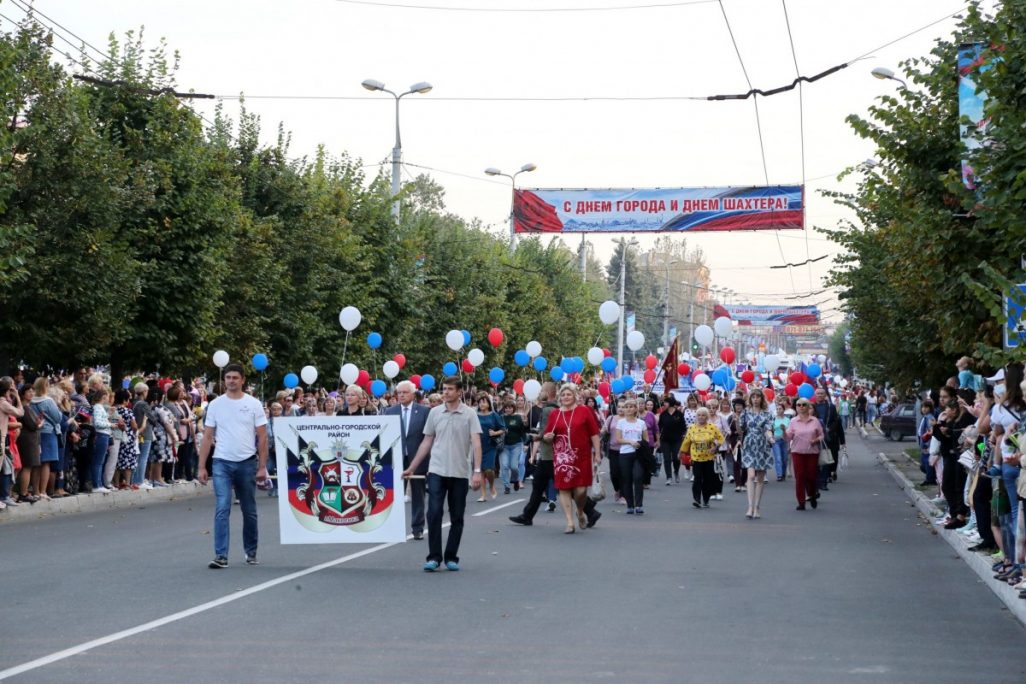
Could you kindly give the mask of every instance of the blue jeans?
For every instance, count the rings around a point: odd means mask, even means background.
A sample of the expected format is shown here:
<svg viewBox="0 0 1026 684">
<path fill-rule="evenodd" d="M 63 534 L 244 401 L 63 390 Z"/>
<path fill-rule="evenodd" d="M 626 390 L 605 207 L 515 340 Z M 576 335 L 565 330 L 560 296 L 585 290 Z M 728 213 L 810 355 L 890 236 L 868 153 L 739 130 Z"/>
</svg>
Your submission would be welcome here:
<svg viewBox="0 0 1026 684">
<path fill-rule="evenodd" d="M 1007 493 L 1011 503 L 1010 524 L 1010 532 L 1013 541 L 1017 530 L 1018 516 L 1018 504 L 1016 490 L 1017 481 L 1020 474 L 1020 467 L 1002 463 L 1001 467 L 1002 473 L 1002 479 Z M 1011 559 L 1014 563 L 1014 550 Z"/>
<path fill-rule="evenodd" d="M 433 473 L 428 473 L 426 480 L 428 492 L 428 501 L 427 518 L 429 552 L 426 560 L 441 563 L 451 561 L 459 562 L 458 554 L 464 525 L 464 514 L 469 486 L 469 481 L 465 478 L 443 477 Z M 443 555 L 441 536 L 442 528 L 443 507 L 447 502 L 451 524 Z"/>
<path fill-rule="evenodd" d="M 788 461 L 789 461 L 789 448 L 786 439 L 776 439 L 772 445 L 774 457 L 775 471 L 778 478 L 782 478 L 786 477 Z"/>
<path fill-rule="evenodd" d="M 523 443 L 504 446 L 499 456 L 500 462 L 500 476 L 505 487 L 510 487 L 512 482 L 519 482 L 519 470 L 521 455 L 523 451 Z"/>
<path fill-rule="evenodd" d="M 877 415 L 877 410 L 875 405 L 871 405 L 867 407 L 867 421 L 871 424 L 875 422 Z"/>
<path fill-rule="evenodd" d="M 528 449 L 522 445 L 518 465 L 518 480 L 522 485 L 525 481 L 526 469 L 526 464 L 528 453 Z"/>
<path fill-rule="evenodd" d="M 257 460 L 255 456 L 240 462 L 216 458 L 212 459 L 212 476 L 216 501 L 214 520 L 214 546 L 215 556 L 227 557 L 229 549 L 229 518 L 232 506 L 232 489 L 239 500 L 243 518 L 243 546 L 247 556 L 256 554 L 258 540 L 257 513 L 255 500 Z"/>
<path fill-rule="evenodd" d="M 92 487 L 95 488 L 103 486 L 103 472 L 110 441 L 110 435 L 97 432 L 94 437 L 94 442 L 91 462 L 90 466 Z"/>
<path fill-rule="evenodd" d="M 139 455 L 137 468 L 133 472 L 131 484 L 140 485 L 144 482 L 147 467 L 149 454 L 152 446 L 152 440 L 146 441 L 139 444 Z"/>
</svg>

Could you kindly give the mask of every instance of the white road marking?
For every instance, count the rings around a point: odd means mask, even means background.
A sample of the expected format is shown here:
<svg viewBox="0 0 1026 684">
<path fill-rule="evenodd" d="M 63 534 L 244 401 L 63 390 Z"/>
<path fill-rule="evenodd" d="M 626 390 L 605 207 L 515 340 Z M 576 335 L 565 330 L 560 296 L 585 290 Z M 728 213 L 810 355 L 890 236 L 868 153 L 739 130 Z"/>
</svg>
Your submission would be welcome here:
<svg viewBox="0 0 1026 684">
<path fill-rule="evenodd" d="M 399 542 L 385 543 L 270 580 L 254 586 L 158 619 L 68 648 L 7 669 L 0 671 L 0 681 L 5 679 L 40 668 L 67 658 L 155 629 L 213 609 L 277 586 L 323 570 L 328 569 L 397 545 Z M 443 524 L 443 529 L 452 525 L 448 522 Z M 412 539 L 412 535 L 407 535 L 406 540 Z"/>
<path fill-rule="evenodd" d="M 508 502 L 480 512 L 472 514 L 472 517 L 479 517 L 504 508 L 523 502 L 526 499 L 520 498 Z"/>
</svg>

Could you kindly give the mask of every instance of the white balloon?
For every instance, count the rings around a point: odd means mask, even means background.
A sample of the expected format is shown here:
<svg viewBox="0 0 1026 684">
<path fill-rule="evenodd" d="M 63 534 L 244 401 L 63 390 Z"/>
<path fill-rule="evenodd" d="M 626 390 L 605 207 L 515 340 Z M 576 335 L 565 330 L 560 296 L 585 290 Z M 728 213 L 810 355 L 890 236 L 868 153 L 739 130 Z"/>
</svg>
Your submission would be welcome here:
<svg viewBox="0 0 1026 684">
<path fill-rule="evenodd" d="M 530 357 L 535 358 L 539 356 L 542 351 L 542 347 L 540 343 L 532 340 L 528 342 L 525 348 Z"/>
<path fill-rule="evenodd" d="M 219 368 L 224 368 L 228 364 L 230 359 L 229 355 L 226 351 L 220 350 L 213 353 L 213 363 Z"/>
<path fill-rule="evenodd" d="M 771 373 L 776 371 L 779 366 L 779 357 L 773 354 L 769 354 L 764 359 L 764 366 L 767 371 Z"/>
<path fill-rule="evenodd" d="M 826 361 L 826 355 L 820 353 L 817 357 L 817 358 L 820 364 Z"/>
<path fill-rule="evenodd" d="M 842 379 L 839 384 L 842 388 L 846 388 L 847 387 L 849 383 L 848 383 L 847 379 Z"/>
<path fill-rule="evenodd" d="M 620 317 L 620 308 L 618 303 L 612 300 L 607 300 L 600 305 L 599 310 L 599 317 L 603 324 L 610 325 L 618 321 Z"/>
<path fill-rule="evenodd" d="M 694 338 L 701 345 L 707 347 L 712 345 L 714 338 L 713 330 L 707 325 L 702 325 L 695 329 Z"/>
<path fill-rule="evenodd" d="M 358 308 L 351 306 L 347 306 L 340 311 L 339 318 L 340 325 L 347 331 L 351 331 L 358 327 L 362 319 L 362 316 Z"/>
<path fill-rule="evenodd" d="M 747 353 L 746 357 L 750 363 L 755 363 L 757 357 L 755 352 L 751 351 Z"/>
<path fill-rule="evenodd" d="M 717 336 L 722 337 L 729 337 L 732 332 L 732 324 L 731 319 L 724 317 L 718 317 L 714 322 L 714 329 Z"/>
<path fill-rule="evenodd" d="M 398 363 L 393 360 L 388 360 L 383 365 L 382 371 L 386 378 L 391 379 L 395 378 L 399 374 L 400 370 Z"/>
<path fill-rule="evenodd" d="M 484 361 L 485 357 L 483 351 L 478 348 L 472 348 L 468 353 L 467 357 L 470 362 L 476 367 L 481 365 Z"/>
<path fill-rule="evenodd" d="M 843 379 L 842 376 L 838 375 L 834 375 L 833 378 L 833 382 L 836 384 L 840 385 Z"/>
<path fill-rule="evenodd" d="M 708 390 L 712 383 L 711 379 L 705 372 L 700 374 L 696 375 L 693 381 L 694 386 L 699 390 L 702 391 Z"/>
<path fill-rule="evenodd" d="M 626 342 L 630 350 L 636 351 L 642 348 L 646 342 L 643 333 L 640 331 L 636 330 L 631 332 L 627 335 Z"/>
<path fill-rule="evenodd" d="M 533 401 L 537 399 L 540 393 L 541 385 L 536 379 L 528 379 L 523 386 L 523 396 L 529 401 Z"/>
<path fill-rule="evenodd" d="M 359 376 L 359 369 L 355 364 L 347 363 L 341 367 L 339 377 L 347 385 L 355 383 Z"/>
<path fill-rule="evenodd" d="M 598 366 L 604 358 L 604 353 L 602 349 L 597 347 L 591 347 L 587 353 L 587 359 L 590 364 L 594 366 Z"/>
<path fill-rule="evenodd" d="M 451 330 L 446 334 L 445 341 L 450 350 L 456 351 L 460 350 L 464 345 L 464 336 L 460 330 Z"/>
<path fill-rule="evenodd" d="M 309 385 L 316 382 L 318 375 L 317 369 L 311 365 L 307 365 L 301 369 L 300 375 L 303 382 Z"/>
</svg>

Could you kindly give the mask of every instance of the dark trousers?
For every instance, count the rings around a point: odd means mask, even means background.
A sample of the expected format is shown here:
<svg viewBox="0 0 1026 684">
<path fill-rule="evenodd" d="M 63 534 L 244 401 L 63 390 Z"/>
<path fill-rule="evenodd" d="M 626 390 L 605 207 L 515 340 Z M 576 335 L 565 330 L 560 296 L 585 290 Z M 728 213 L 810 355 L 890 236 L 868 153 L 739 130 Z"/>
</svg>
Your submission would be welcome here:
<svg viewBox="0 0 1026 684">
<path fill-rule="evenodd" d="M 807 498 L 811 499 L 818 496 L 817 486 L 818 464 L 819 453 L 792 453 L 793 468 L 795 477 L 796 498 L 799 505 L 804 506 Z"/>
<path fill-rule="evenodd" d="M 627 454 L 620 452 L 621 494 L 626 500 L 628 508 L 643 507 L 643 488 L 646 471 L 636 452 Z"/>
<path fill-rule="evenodd" d="M 468 480 L 464 478 L 443 477 L 430 472 L 426 479 L 428 495 L 428 507 L 426 516 L 428 529 L 429 553 L 426 560 L 440 562 L 459 561 L 458 553 L 464 525 L 464 514 L 469 486 Z M 443 506 L 447 504 L 451 523 L 443 555 L 441 538 L 442 528 Z"/>
<path fill-rule="evenodd" d="M 737 454 L 735 454 L 733 462 L 733 467 L 734 483 L 735 487 L 746 486 L 748 474 L 747 469 L 743 466 L 739 450 Z"/>
<path fill-rule="evenodd" d="M 707 461 L 693 461 L 691 467 L 693 476 L 692 491 L 694 501 L 700 503 L 707 503 L 714 494 L 717 493 L 717 487 L 722 485 L 722 480 L 716 476 L 714 460 Z"/>
<path fill-rule="evenodd" d="M 942 485 L 942 492 L 948 505 L 949 514 L 952 518 L 965 517 L 967 512 L 963 495 L 967 476 L 965 468 L 957 462 L 957 457 L 953 455 L 944 455 Z"/>
<path fill-rule="evenodd" d="M 620 455 L 618 450 L 610 449 L 608 453 L 609 463 L 609 474 L 614 492 L 622 493 L 621 473 L 620 472 Z"/>
<path fill-rule="evenodd" d="M 181 476 L 190 481 L 195 478 L 198 462 L 198 455 L 193 441 L 182 442 L 178 449 L 177 456 L 178 456 Z"/>
<path fill-rule="evenodd" d="M 669 479 L 673 476 L 679 476 L 680 466 L 679 450 L 683 440 L 682 439 L 673 443 L 661 443 L 660 447 L 663 455 L 663 465 L 666 478 Z"/>
<path fill-rule="evenodd" d="M 981 538 L 981 543 L 988 546 L 997 546 L 991 527 L 991 501 L 993 493 L 991 479 L 985 475 L 981 473 L 972 495 L 972 501 L 977 523 L 977 530 Z"/>
<path fill-rule="evenodd" d="M 532 520 L 542 503 L 547 500 L 549 486 L 553 479 L 553 461 L 549 460 L 537 460 L 535 466 L 534 475 L 530 497 L 522 512 L 523 517 L 528 520 Z"/>
<path fill-rule="evenodd" d="M 425 526 L 425 504 L 426 480 L 417 478 L 409 480 L 408 491 L 411 501 L 411 531 L 416 534 L 422 534 Z"/>
</svg>

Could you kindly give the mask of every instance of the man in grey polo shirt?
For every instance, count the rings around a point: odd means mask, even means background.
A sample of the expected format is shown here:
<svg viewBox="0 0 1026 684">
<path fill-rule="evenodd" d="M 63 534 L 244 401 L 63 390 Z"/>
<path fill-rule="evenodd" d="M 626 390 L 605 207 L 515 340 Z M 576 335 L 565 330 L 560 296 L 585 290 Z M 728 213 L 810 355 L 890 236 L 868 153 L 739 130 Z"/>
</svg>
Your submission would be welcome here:
<svg viewBox="0 0 1026 684">
<path fill-rule="evenodd" d="M 434 572 L 443 561 L 450 571 L 459 571 L 459 549 L 464 523 L 464 513 L 468 491 L 468 477 L 476 490 L 481 484 L 481 428 L 476 412 L 461 401 L 461 384 L 459 378 L 450 375 L 441 381 L 443 404 L 430 410 L 423 432 L 424 436 L 416 455 L 403 474 L 404 478 L 413 475 L 421 461 L 430 453 L 430 461 L 427 477 L 428 503 L 427 518 L 429 554 L 423 568 L 425 572 Z M 447 498 L 451 525 L 443 555 L 441 539 L 443 507 Z"/>
</svg>

